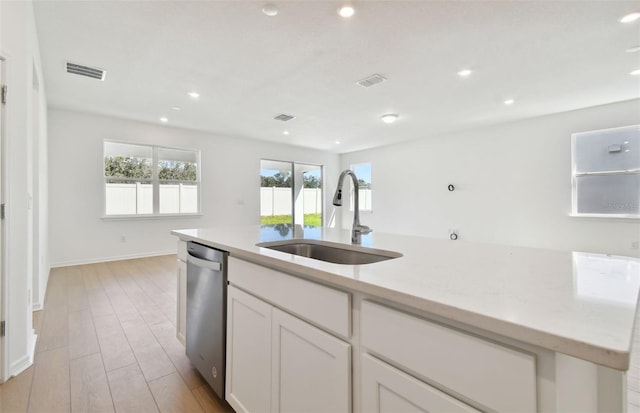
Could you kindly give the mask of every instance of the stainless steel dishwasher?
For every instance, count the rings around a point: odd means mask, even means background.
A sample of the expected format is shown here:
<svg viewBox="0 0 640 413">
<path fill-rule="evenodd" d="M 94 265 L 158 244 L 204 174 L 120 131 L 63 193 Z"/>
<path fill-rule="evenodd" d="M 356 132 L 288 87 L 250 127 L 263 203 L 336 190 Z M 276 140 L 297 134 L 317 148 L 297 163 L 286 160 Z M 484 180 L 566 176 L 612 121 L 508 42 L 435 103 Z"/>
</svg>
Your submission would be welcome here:
<svg viewBox="0 0 640 413">
<path fill-rule="evenodd" d="M 193 242 L 187 242 L 187 265 L 186 354 L 214 391 L 221 399 L 225 400 L 225 374 L 226 340 L 227 257 L 229 253 Z"/>
</svg>

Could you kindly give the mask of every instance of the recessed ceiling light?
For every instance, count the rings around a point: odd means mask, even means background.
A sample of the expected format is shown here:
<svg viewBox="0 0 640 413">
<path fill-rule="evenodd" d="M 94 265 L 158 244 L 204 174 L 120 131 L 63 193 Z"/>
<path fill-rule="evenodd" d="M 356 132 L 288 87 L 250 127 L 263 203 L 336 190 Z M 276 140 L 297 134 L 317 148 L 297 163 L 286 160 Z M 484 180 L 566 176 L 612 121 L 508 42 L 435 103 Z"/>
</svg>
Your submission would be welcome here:
<svg viewBox="0 0 640 413">
<path fill-rule="evenodd" d="M 347 6 L 344 6 L 338 9 L 338 13 L 341 17 L 345 18 L 349 18 L 353 16 L 355 12 L 354 8 L 351 6 Z"/>
<path fill-rule="evenodd" d="M 277 7 L 273 4 L 265 4 L 262 9 L 262 12 L 266 15 L 271 17 L 277 15 L 279 11 Z"/>
<path fill-rule="evenodd" d="M 460 71 L 457 73 L 460 77 L 468 77 L 472 72 L 473 71 L 469 69 L 465 69 Z"/>
<path fill-rule="evenodd" d="M 628 53 L 634 53 L 640 51 L 640 45 L 632 47 L 631 47 L 625 50 Z"/>
<path fill-rule="evenodd" d="M 180 111 L 182 108 L 178 106 L 174 106 L 170 109 L 177 111 Z"/>
<path fill-rule="evenodd" d="M 289 131 L 286 131 L 286 130 L 282 133 L 285 135 L 289 135 Z"/>
<path fill-rule="evenodd" d="M 159 119 L 162 123 L 166 123 L 168 122 L 168 118 L 166 117 L 162 117 Z"/>
<path fill-rule="evenodd" d="M 640 17 L 640 12 L 632 12 L 634 13 L 630 13 L 622 17 L 619 21 L 622 23 L 630 23 L 635 21 L 639 19 Z"/>
<path fill-rule="evenodd" d="M 507 99 L 502 102 L 506 105 L 511 105 L 515 103 L 515 100 L 513 99 Z"/>
<path fill-rule="evenodd" d="M 340 145 L 341 144 L 340 140 L 336 140 L 335 143 L 336 145 Z"/>
<path fill-rule="evenodd" d="M 628 74 L 635 76 L 640 75 L 640 69 L 636 69 L 632 71 Z"/>
<path fill-rule="evenodd" d="M 193 92 L 189 92 L 188 95 L 192 98 L 196 99 L 199 98 L 200 94 L 198 92 L 192 91 Z"/>
<path fill-rule="evenodd" d="M 385 114 L 380 117 L 383 122 L 389 124 L 394 123 L 398 118 L 399 117 L 398 114 Z"/>
</svg>

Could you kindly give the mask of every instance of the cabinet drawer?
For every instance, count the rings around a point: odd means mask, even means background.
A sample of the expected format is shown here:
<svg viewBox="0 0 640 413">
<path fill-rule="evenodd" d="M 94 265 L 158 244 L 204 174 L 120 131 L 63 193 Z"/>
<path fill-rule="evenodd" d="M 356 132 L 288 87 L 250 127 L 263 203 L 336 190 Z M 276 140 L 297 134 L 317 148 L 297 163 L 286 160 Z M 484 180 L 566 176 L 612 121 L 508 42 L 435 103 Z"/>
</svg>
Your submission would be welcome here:
<svg viewBox="0 0 640 413">
<path fill-rule="evenodd" d="M 507 412 L 536 412 L 536 385 L 535 356 L 522 352 L 383 306 L 364 300 L 361 306 L 361 342 L 369 351 L 377 354 L 455 393 L 470 399 L 493 410 Z"/>
<path fill-rule="evenodd" d="M 402 412 L 436 412 L 459 413 L 480 413 L 479 411 L 469 406 L 399 370 L 385 363 L 366 354 L 362 354 L 362 386 L 363 412 L 391 413 Z"/>
<path fill-rule="evenodd" d="M 179 240 L 177 242 L 177 253 L 178 259 L 186 262 L 187 256 L 187 244 L 185 241 Z"/>
<path fill-rule="evenodd" d="M 343 337 L 350 337 L 351 330 L 350 297 L 348 293 L 330 288 L 304 279 L 267 268 L 231 257 L 228 259 L 228 276 L 229 282 L 283 309 Z"/>
</svg>

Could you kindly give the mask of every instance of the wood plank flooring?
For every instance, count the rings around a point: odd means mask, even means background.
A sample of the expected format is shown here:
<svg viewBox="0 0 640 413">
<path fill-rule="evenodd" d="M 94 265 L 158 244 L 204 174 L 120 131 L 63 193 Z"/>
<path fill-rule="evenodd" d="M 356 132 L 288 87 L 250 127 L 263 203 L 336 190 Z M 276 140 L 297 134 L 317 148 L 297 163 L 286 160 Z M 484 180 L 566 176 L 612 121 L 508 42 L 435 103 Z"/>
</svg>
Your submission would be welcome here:
<svg viewBox="0 0 640 413">
<path fill-rule="evenodd" d="M 164 256 L 52 269 L 49 280 L 44 310 L 34 313 L 34 327 L 38 335 L 34 365 L 21 374 L 0 385 L 0 413 L 24 412 L 129 412 L 133 413 L 156 412 L 223 413 L 228 411 L 190 363 L 183 346 L 176 338 L 177 256 Z"/>
</svg>

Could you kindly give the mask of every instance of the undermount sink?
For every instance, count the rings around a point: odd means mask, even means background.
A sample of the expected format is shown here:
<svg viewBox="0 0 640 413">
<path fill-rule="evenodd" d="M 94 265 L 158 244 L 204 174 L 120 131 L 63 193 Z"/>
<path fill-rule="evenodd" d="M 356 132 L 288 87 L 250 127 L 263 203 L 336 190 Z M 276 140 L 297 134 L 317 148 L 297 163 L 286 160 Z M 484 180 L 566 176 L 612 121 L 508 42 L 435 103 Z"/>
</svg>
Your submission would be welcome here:
<svg viewBox="0 0 640 413">
<path fill-rule="evenodd" d="M 338 264 L 359 265 L 373 263 L 401 257 L 401 253 L 392 251 L 368 248 L 331 242 L 314 240 L 297 239 L 295 240 L 279 241 L 258 243 L 257 246 L 291 254 L 324 261 Z"/>
</svg>

